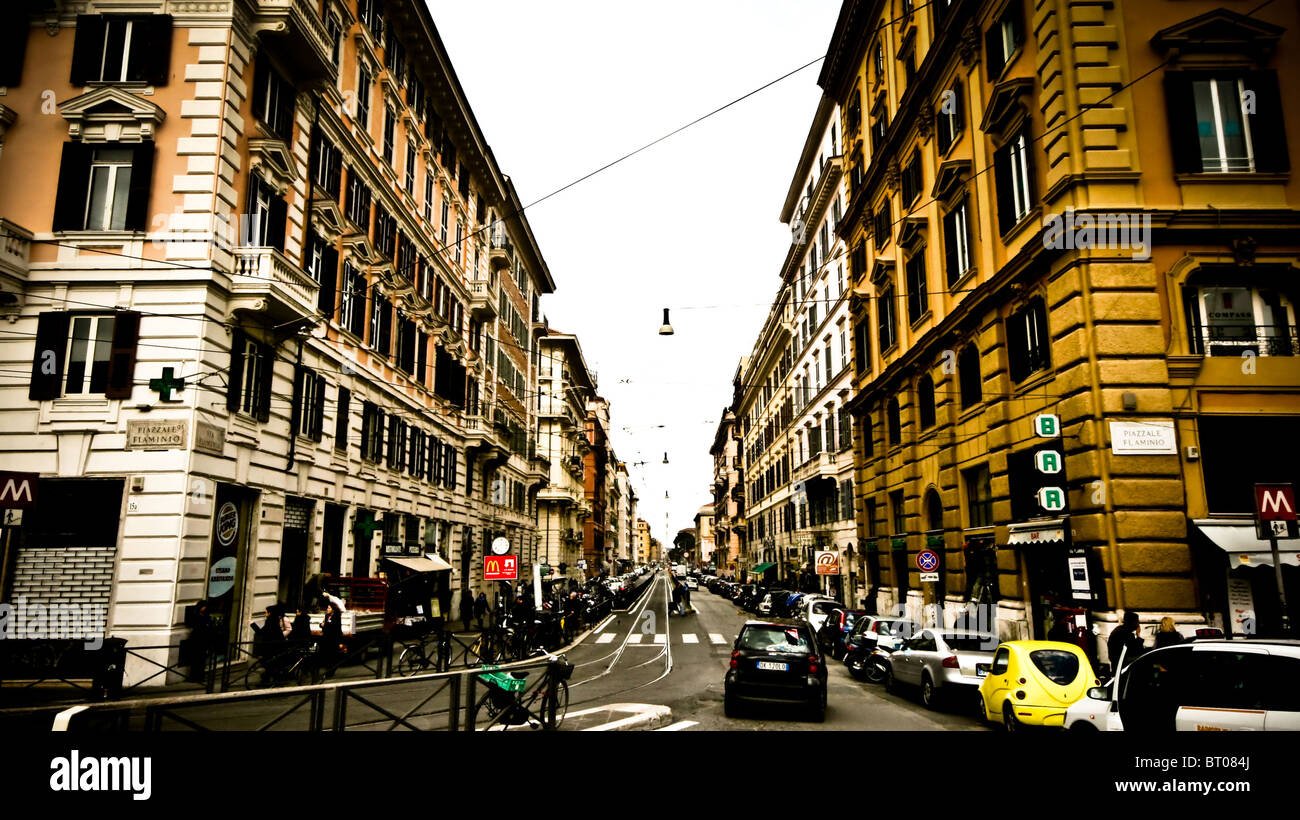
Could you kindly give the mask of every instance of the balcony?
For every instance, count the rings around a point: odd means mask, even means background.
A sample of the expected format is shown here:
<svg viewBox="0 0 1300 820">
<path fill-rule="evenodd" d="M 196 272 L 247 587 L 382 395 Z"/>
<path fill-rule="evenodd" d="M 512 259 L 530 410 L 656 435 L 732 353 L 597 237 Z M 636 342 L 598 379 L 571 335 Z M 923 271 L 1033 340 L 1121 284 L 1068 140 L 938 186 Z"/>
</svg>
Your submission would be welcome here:
<svg viewBox="0 0 1300 820">
<path fill-rule="evenodd" d="M 464 420 L 464 430 L 466 438 L 467 449 L 482 448 L 484 452 L 493 451 L 498 455 L 509 453 L 504 441 L 493 422 L 487 417 L 480 415 L 465 415 Z"/>
<path fill-rule="evenodd" d="M 531 324 L 531 329 L 533 336 L 538 337 L 546 336 L 549 328 L 547 317 L 543 316 L 539 320 L 534 320 Z"/>
<path fill-rule="evenodd" d="M 493 282 L 486 280 L 474 280 L 469 282 L 470 306 L 470 313 L 474 318 L 482 320 L 491 320 L 497 316 L 497 305 L 496 290 Z"/>
<path fill-rule="evenodd" d="M 514 252 L 513 246 L 504 230 L 499 229 L 493 232 L 489 248 L 489 263 L 493 269 L 508 269 L 512 263 Z"/>
<path fill-rule="evenodd" d="M 1300 356 L 1300 330 L 1293 326 L 1281 325 L 1252 326 L 1246 325 L 1232 325 L 1234 326 L 1200 327 L 1194 329 L 1191 340 L 1192 354 L 1215 357 L 1240 357 L 1248 353 L 1258 356 Z"/>
<path fill-rule="evenodd" d="M 823 451 L 807 460 L 793 471 L 792 479 L 797 482 L 820 478 L 836 478 L 840 469 L 838 453 Z"/>
<path fill-rule="evenodd" d="M 231 310 L 245 310 L 265 313 L 277 322 L 286 322 L 313 317 L 317 312 L 319 285 L 313 278 L 290 261 L 277 249 L 266 247 L 234 248 L 234 271 L 231 276 Z"/>
<path fill-rule="evenodd" d="M 252 0 L 247 4 L 251 7 L 250 28 L 253 33 L 262 35 L 262 40 L 281 55 L 300 74 L 299 79 L 333 77 L 336 70 L 332 60 L 332 43 L 314 3 L 307 0 Z"/>
<path fill-rule="evenodd" d="M 28 279 L 32 233 L 6 219 L 0 219 L 0 276 L 11 279 L 16 286 L 21 287 Z"/>
</svg>

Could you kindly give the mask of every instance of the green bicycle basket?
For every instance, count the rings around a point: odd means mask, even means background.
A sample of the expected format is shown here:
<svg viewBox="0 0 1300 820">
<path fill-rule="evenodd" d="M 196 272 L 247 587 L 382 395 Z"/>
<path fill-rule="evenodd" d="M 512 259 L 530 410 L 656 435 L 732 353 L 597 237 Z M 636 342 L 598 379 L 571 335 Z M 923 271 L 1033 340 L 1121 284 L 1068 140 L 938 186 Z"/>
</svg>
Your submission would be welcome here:
<svg viewBox="0 0 1300 820">
<path fill-rule="evenodd" d="M 478 675 L 479 680 L 492 684 L 506 692 L 519 692 L 525 689 L 527 682 L 526 678 L 516 677 L 511 672 L 488 671 L 487 673 Z M 498 670 L 499 666 L 490 666 L 484 665 L 483 670 Z"/>
</svg>

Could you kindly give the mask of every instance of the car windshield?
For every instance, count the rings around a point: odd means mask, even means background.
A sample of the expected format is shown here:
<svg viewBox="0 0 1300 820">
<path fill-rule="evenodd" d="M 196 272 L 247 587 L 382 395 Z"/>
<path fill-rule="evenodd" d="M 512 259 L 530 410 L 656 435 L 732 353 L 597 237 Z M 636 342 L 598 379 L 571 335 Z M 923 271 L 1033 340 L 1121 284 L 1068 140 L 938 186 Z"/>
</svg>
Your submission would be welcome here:
<svg viewBox="0 0 1300 820">
<path fill-rule="evenodd" d="M 828 614 L 836 608 L 836 604 L 833 602 L 815 602 L 812 606 L 812 614 Z"/>
<path fill-rule="evenodd" d="M 800 629 L 793 627 L 765 626 L 747 627 L 740 637 L 740 648 L 753 651 L 795 654 L 805 654 L 811 651 L 810 644 L 805 638 Z"/>
<path fill-rule="evenodd" d="M 990 652 L 994 650 L 999 642 L 995 636 L 990 635 L 947 633 L 942 636 L 948 647 L 954 651 L 966 651 L 975 652 L 979 651 Z"/>
<path fill-rule="evenodd" d="M 885 636 L 909 636 L 912 630 L 908 622 L 902 621 L 891 622 L 889 621 L 877 621 L 875 631 L 879 634 Z"/>
<path fill-rule="evenodd" d="M 1054 682 L 1061 685 L 1068 685 L 1076 679 L 1080 670 L 1080 666 L 1078 656 L 1066 650 L 1044 649 L 1030 652 L 1029 656 L 1034 665 L 1045 675 Z"/>
</svg>

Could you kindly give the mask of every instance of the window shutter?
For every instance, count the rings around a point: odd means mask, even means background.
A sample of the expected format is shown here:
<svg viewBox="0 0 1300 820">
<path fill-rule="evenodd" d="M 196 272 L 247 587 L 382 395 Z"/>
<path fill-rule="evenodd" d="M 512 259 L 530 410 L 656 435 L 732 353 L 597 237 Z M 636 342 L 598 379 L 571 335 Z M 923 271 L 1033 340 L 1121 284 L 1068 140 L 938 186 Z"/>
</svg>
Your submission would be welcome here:
<svg viewBox="0 0 1300 820">
<path fill-rule="evenodd" d="M 305 413 L 305 409 L 303 405 L 303 395 L 305 375 L 305 369 L 300 365 L 295 367 L 295 371 L 293 387 L 291 417 L 291 435 L 296 435 L 302 431 L 302 423 Z"/>
<path fill-rule="evenodd" d="M 350 399 L 350 390 L 339 385 L 336 409 L 335 437 L 334 448 L 340 451 L 346 451 L 349 425 Z"/>
<path fill-rule="evenodd" d="M 51 400 L 61 395 L 69 328 L 69 313 L 65 311 L 39 313 L 29 392 L 29 398 L 36 401 Z"/>
<path fill-rule="evenodd" d="M 1201 173 L 1203 168 L 1200 150 L 1199 137 L 1192 86 L 1192 75 L 1180 72 L 1168 72 L 1163 76 L 1173 162 L 1175 174 Z"/>
<path fill-rule="evenodd" d="M 945 215 L 943 221 L 944 237 L 945 266 L 947 282 L 951 285 L 959 277 L 957 250 L 957 229 L 956 210 Z"/>
<path fill-rule="evenodd" d="M 263 366 L 260 373 L 259 402 L 256 411 L 256 418 L 263 423 L 269 421 L 270 415 L 271 394 L 276 356 L 275 349 L 268 345 L 259 345 L 259 350 L 262 356 Z"/>
<path fill-rule="evenodd" d="M 101 15 L 78 15 L 77 20 L 70 77 L 70 84 L 74 86 L 85 86 L 87 81 L 99 79 L 100 66 L 106 31 L 106 19 Z"/>
<path fill-rule="evenodd" d="M 266 244 L 283 252 L 284 248 L 287 213 L 287 204 L 283 198 L 274 195 L 270 201 L 270 206 L 268 217 L 267 239 Z"/>
<path fill-rule="evenodd" d="M 366 401 L 363 405 L 363 419 L 360 444 L 360 454 L 363 460 L 371 460 L 370 445 L 373 420 L 373 415 L 370 403 Z"/>
<path fill-rule="evenodd" d="M 130 399 L 132 395 L 139 333 L 140 313 L 133 311 L 122 311 L 115 314 L 114 327 L 107 379 L 106 397 L 112 399 Z"/>
<path fill-rule="evenodd" d="M 335 311 L 336 295 L 338 288 L 338 250 L 332 245 L 326 243 L 322 257 L 322 267 L 320 281 L 320 290 L 318 304 L 318 308 L 327 320 L 333 320 Z"/>
<path fill-rule="evenodd" d="M 148 229 L 148 207 L 155 153 L 155 142 L 145 141 L 133 147 L 132 167 L 125 219 L 125 229 L 135 231 L 143 231 Z"/>
<path fill-rule="evenodd" d="M 372 421 L 373 433 L 375 444 L 372 455 L 373 459 L 376 463 L 382 462 L 384 454 L 385 430 L 385 424 L 386 418 L 385 414 L 380 411 L 377 405 L 372 405 L 373 410 L 372 415 L 373 419 Z"/>
<path fill-rule="evenodd" d="M 996 20 L 985 34 L 986 61 L 988 69 L 989 82 L 996 82 L 1005 63 L 1005 55 L 1002 55 L 999 26 Z"/>
<path fill-rule="evenodd" d="M 379 340 L 378 350 L 384 355 L 388 357 L 390 351 L 393 307 L 391 303 L 384 301 L 377 307 L 380 311 Z"/>
<path fill-rule="evenodd" d="M 1022 382 L 1028 374 L 1026 322 L 1026 313 L 1020 312 L 1011 315 L 1007 322 L 1007 341 L 1009 368 L 1009 375 L 1014 383 Z"/>
<path fill-rule="evenodd" d="M 1016 223 L 1014 211 L 1014 200 L 1012 188 L 1013 183 L 1010 169 L 1011 159 L 1011 146 L 1014 140 L 995 152 L 995 182 L 999 228 L 1000 234 L 1006 234 Z"/>
<path fill-rule="evenodd" d="M 1256 172 L 1289 172 L 1288 144 L 1286 140 L 1281 101 L 1276 73 L 1272 71 L 1255 71 L 1245 76 L 1245 87 L 1255 92 L 1255 113 L 1250 115 L 1250 131 Z"/>
<path fill-rule="evenodd" d="M 247 341 L 246 335 L 240 329 L 234 329 L 232 336 L 230 358 L 231 362 L 228 371 L 227 410 L 233 413 L 238 411 L 240 406 L 244 364 L 244 354 Z"/>
<path fill-rule="evenodd" d="M 266 96 L 266 89 L 268 81 L 269 62 L 263 53 L 259 51 L 256 55 L 252 94 L 252 103 L 254 116 L 260 120 L 265 110 Z"/>
<path fill-rule="evenodd" d="M 0 86 L 11 88 L 20 84 L 28 37 L 32 29 L 24 14 L 19 14 L 17 23 L 0 29 Z"/>
<path fill-rule="evenodd" d="M 53 232 L 84 230 L 92 146 L 80 142 L 66 142 L 63 147 L 52 227 Z"/>
<path fill-rule="evenodd" d="M 156 86 L 165 86 L 169 81 L 173 26 L 172 15 L 154 14 L 135 19 L 133 27 L 134 32 L 130 60 L 128 79 L 141 80 Z"/>
<path fill-rule="evenodd" d="M 312 430 L 310 431 L 312 440 L 316 442 L 322 441 L 323 435 L 324 399 L 326 382 L 322 376 L 316 375 L 317 389 L 314 400 L 313 413 L 314 413 Z"/>
</svg>

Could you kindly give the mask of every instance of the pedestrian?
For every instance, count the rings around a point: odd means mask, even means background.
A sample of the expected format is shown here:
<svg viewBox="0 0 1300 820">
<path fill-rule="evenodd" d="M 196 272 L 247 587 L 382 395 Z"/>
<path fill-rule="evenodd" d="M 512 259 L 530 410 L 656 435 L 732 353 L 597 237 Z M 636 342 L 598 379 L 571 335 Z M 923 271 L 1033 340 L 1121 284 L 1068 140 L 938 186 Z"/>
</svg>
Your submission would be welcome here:
<svg viewBox="0 0 1300 820">
<path fill-rule="evenodd" d="M 484 629 L 484 621 L 490 610 L 488 600 L 485 593 L 481 591 L 475 600 L 473 605 L 474 609 L 474 614 L 478 623 L 478 627 L 480 631 Z"/>
<path fill-rule="evenodd" d="M 473 628 L 471 622 L 475 613 L 475 605 L 472 593 L 468 590 L 464 590 L 461 595 L 459 610 L 461 619 L 464 624 L 464 630 L 469 631 Z"/>
<path fill-rule="evenodd" d="M 672 598 L 673 610 L 680 614 L 684 614 L 682 611 L 682 601 L 683 595 L 682 591 L 683 585 L 675 578 L 673 579 Z"/>
<path fill-rule="evenodd" d="M 288 636 L 290 642 L 300 648 L 304 648 L 310 645 L 312 638 L 310 614 L 306 610 L 305 606 L 299 605 Z"/>
<path fill-rule="evenodd" d="M 1068 616 L 1061 612 L 1056 612 L 1054 615 L 1055 620 L 1053 625 L 1047 635 L 1047 640 L 1057 642 L 1074 643 L 1074 633 Z"/>
<path fill-rule="evenodd" d="M 690 589 L 687 583 L 683 582 L 681 586 L 682 590 L 681 596 L 682 602 L 682 614 L 685 615 L 692 611 L 690 600 Z"/>
<path fill-rule="evenodd" d="M 319 661 L 325 672 L 326 678 L 332 675 L 341 657 L 347 650 L 343 635 L 341 617 L 343 612 L 335 603 L 326 598 L 321 601 L 324 611 L 324 617 L 321 628 L 321 639 L 319 645 Z"/>
<path fill-rule="evenodd" d="M 1113 630 L 1108 639 L 1108 660 L 1111 666 L 1112 675 L 1118 674 L 1121 654 L 1127 664 L 1138 656 L 1144 650 L 1145 645 L 1141 635 L 1138 613 L 1128 609 L 1124 614 L 1122 624 Z"/>
<path fill-rule="evenodd" d="M 1185 638 L 1177 631 L 1173 617 L 1166 616 L 1161 620 L 1158 630 L 1155 635 L 1154 643 L 1156 648 L 1177 645 L 1185 642 Z"/>
</svg>

